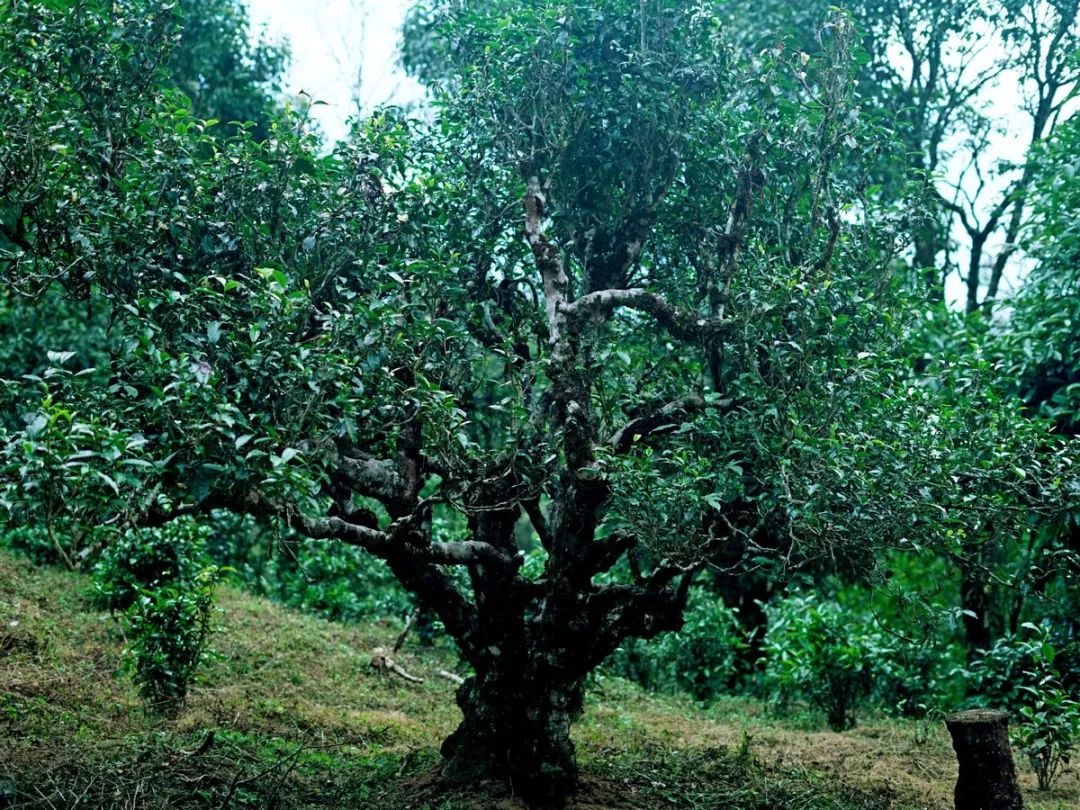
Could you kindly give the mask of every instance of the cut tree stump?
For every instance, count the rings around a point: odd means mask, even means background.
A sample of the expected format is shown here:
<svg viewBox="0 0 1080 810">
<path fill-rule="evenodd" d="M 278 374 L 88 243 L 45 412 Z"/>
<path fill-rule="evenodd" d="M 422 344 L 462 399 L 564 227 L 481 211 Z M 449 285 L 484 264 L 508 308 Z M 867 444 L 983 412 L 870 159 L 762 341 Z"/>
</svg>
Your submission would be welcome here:
<svg viewBox="0 0 1080 810">
<path fill-rule="evenodd" d="M 958 759 L 959 774 L 954 793 L 955 810 L 1022 810 L 1023 803 L 1016 777 L 1016 773 L 1008 736 L 1008 716 L 1005 711 L 974 709 L 950 715 L 945 721 Z"/>
</svg>

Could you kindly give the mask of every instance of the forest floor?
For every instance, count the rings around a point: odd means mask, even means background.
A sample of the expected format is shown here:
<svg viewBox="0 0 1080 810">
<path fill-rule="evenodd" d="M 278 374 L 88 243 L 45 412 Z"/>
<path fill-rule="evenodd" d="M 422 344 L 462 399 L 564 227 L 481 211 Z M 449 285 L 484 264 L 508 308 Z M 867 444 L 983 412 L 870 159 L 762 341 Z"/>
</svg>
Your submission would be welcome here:
<svg viewBox="0 0 1080 810">
<path fill-rule="evenodd" d="M 123 637 L 118 622 L 92 605 L 85 577 L 41 568 L 0 550 L 0 808 L 343 808 L 516 810 L 523 806 L 494 784 L 466 793 L 447 792 L 436 779 L 439 742 L 459 720 L 452 683 L 436 675 L 457 661 L 450 650 L 406 643 L 399 662 L 425 682 L 416 685 L 371 667 L 372 648 L 392 645 L 399 629 L 392 621 L 345 626 L 298 613 L 230 588 L 219 590 L 220 630 L 213 638 L 214 653 L 181 712 L 170 719 L 145 713 L 122 663 Z M 575 735 L 584 781 L 574 808 L 718 808 L 836 810 L 949 808 L 956 767 L 944 728 L 866 717 L 855 730 L 841 734 L 818 730 L 806 713 L 780 720 L 755 701 L 727 700 L 703 709 L 686 700 L 648 695 L 625 681 L 609 678 L 597 682 Z M 1020 768 L 1030 810 L 1080 808 L 1080 781 L 1074 769 L 1049 796 L 1035 791 L 1032 774 Z"/>
</svg>

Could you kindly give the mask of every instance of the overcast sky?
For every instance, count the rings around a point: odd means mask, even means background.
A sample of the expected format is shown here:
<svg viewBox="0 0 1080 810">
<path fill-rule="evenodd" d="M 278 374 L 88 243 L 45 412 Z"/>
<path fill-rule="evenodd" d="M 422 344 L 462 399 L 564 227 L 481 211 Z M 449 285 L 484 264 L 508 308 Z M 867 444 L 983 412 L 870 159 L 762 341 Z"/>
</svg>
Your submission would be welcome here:
<svg viewBox="0 0 1080 810">
<path fill-rule="evenodd" d="M 386 102 L 405 104 L 418 100 L 421 89 L 398 69 L 399 29 L 410 0 L 263 0 L 247 0 L 256 32 L 264 25 L 271 38 L 287 38 L 293 56 L 283 89 L 292 95 L 302 90 L 327 104 L 312 109 L 331 143 L 346 134 L 346 119 L 357 112 L 358 102 L 366 110 Z"/>
</svg>

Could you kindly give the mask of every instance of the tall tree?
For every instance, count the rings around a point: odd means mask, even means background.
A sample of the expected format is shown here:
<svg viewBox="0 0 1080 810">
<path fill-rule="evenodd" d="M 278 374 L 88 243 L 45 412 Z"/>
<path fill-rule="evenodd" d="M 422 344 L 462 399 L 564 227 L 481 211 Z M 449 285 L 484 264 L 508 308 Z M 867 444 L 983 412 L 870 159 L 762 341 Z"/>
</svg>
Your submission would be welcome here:
<svg viewBox="0 0 1080 810">
<path fill-rule="evenodd" d="M 735 571 L 773 564 L 780 577 L 814 562 L 872 578 L 883 549 L 960 554 L 966 533 L 992 515 L 1002 534 L 1069 497 L 1065 451 L 996 400 L 944 384 L 959 375 L 976 391 L 986 369 L 941 367 L 916 381 L 898 352 L 913 312 L 904 302 L 897 256 L 909 225 L 867 194 L 876 137 L 853 106 L 852 23 L 839 13 L 825 21 L 813 52 L 774 48 L 747 57 L 729 47 L 712 3 L 452 3 L 432 23 L 453 85 L 426 126 L 384 112 L 357 126 L 351 141 L 325 156 L 299 116 L 272 123 L 274 138 L 216 137 L 165 93 L 127 92 L 130 75 L 164 78 L 171 17 L 143 0 L 80 3 L 81 20 L 46 2 L 11 7 L 0 42 L 0 101 L 37 104 L 34 116 L 3 114 L 5 183 L 4 290 L 32 298 L 55 292 L 81 301 L 94 296 L 108 309 L 107 357 L 90 372 L 58 352 L 43 375 L 5 383 L 2 395 L 21 418 L 0 449 L 4 504 L 12 519 L 121 530 L 221 508 L 285 524 L 312 538 L 349 542 L 377 556 L 439 616 L 474 673 L 457 692 L 464 720 L 442 746 L 450 778 L 505 777 L 537 804 L 562 804 L 578 778 L 569 728 L 581 711 L 586 677 L 622 640 L 678 628 L 693 575 L 716 561 Z M 514 527 L 526 519 L 547 555 L 540 575 L 525 575 Z M 102 124 L 96 88 L 108 88 L 117 119 Z M 81 58 L 106 53 L 84 86 Z"/>
<path fill-rule="evenodd" d="M 167 67 L 172 81 L 190 98 L 195 116 L 203 119 L 254 124 L 253 136 L 260 141 L 268 135 L 270 121 L 277 112 L 281 78 L 290 56 L 285 43 L 271 41 L 264 35 L 253 44 L 247 8 L 242 0 L 179 0 L 178 9 L 182 22 L 178 43 L 171 51 Z"/>
<path fill-rule="evenodd" d="M 1080 5 L 1074 0 L 931 0 L 857 0 L 847 5 L 863 38 L 858 95 L 867 114 L 876 115 L 894 131 L 898 143 L 878 163 L 877 179 L 885 195 L 900 198 L 906 182 L 919 182 L 927 195 L 923 218 L 912 223 L 912 262 L 931 301 L 942 302 L 948 277 L 962 280 L 962 308 L 969 313 L 987 310 L 999 296 L 1008 265 L 1017 263 L 1022 228 L 1027 212 L 1026 195 L 1035 177 L 1037 147 L 1067 115 L 1079 73 L 1073 56 L 1080 45 Z M 825 11 L 826 3 L 796 4 L 767 2 L 736 4 L 733 16 L 742 41 L 759 45 L 787 29 L 806 43 L 815 18 Z"/>
<path fill-rule="evenodd" d="M 1024 233 L 1024 250 L 1037 261 L 1021 291 L 1013 300 L 1010 318 L 997 334 L 996 347 L 1001 356 L 1003 375 L 1027 405 L 1029 417 L 1049 419 L 1059 433 L 1075 440 L 1080 431 L 1080 271 L 1080 185 L 1076 181 L 1080 143 L 1080 119 L 1072 118 L 1061 126 L 1033 158 L 1040 164 L 1029 196 L 1032 218 Z M 1029 586 L 1009 594 L 1010 615 L 1022 617 L 1034 598 L 1056 597 L 1051 601 L 1055 622 L 1075 638 L 1080 594 L 1077 584 L 1075 555 L 1080 554 L 1080 513 L 1072 512 L 1030 534 L 1025 556 L 1036 573 Z"/>
</svg>

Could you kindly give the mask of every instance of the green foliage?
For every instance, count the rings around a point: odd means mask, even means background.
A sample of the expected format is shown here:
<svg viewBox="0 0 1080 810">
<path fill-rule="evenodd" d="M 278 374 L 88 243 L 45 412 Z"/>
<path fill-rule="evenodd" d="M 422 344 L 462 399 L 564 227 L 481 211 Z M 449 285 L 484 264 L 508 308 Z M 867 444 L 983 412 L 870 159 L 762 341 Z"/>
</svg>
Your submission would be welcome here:
<svg viewBox="0 0 1080 810">
<path fill-rule="evenodd" d="M 50 353 L 51 366 L 42 376 L 26 375 L 29 392 L 20 409 L 24 425 L 18 444 L 8 443 L 0 452 L 0 462 L 9 481 L 18 483 L 0 496 L 0 504 L 13 514 L 15 524 L 29 526 L 29 531 L 45 535 L 63 563 L 72 570 L 80 566 L 89 550 L 100 522 L 93 517 L 102 507 L 122 511 L 125 501 L 120 488 L 139 480 L 139 471 L 153 466 L 144 458 L 145 437 L 117 429 L 114 423 L 67 409 L 52 396 L 92 375 L 92 370 L 73 372 L 61 367 L 70 357 L 65 353 Z"/>
<path fill-rule="evenodd" d="M 337 620 L 350 621 L 379 616 L 402 616 L 410 610 L 411 601 L 383 562 L 360 550 L 337 544 L 329 544 L 308 540 L 301 540 L 293 546 L 285 546 L 278 551 L 267 571 L 265 593 L 286 605 Z"/>
<path fill-rule="evenodd" d="M 629 639 L 606 661 L 605 668 L 608 672 L 634 681 L 651 691 L 669 693 L 684 692 L 701 701 L 709 701 L 732 691 L 740 674 L 739 665 L 740 654 L 747 648 L 747 641 L 735 613 L 726 607 L 720 599 L 704 588 L 698 587 L 691 590 L 682 628 L 650 640 Z"/>
<path fill-rule="evenodd" d="M 987 706 L 998 706 L 1008 709 L 1016 709 L 1027 701 L 1028 690 L 1035 687 L 1038 679 L 1036 663 L 1048 654 L 1053 657 L 1054 649 L 1049 636 L 1049 627 L 1027 624 L 1021 633 L 1007 634 L 996 640 L 990 648 L 976 651 L 970 663 L 956 672 L 967 681 L 967 693 L 973 705 Z"/>
<path fill-rule="evenodd" d="M 764 647 L 766 659 L 765 679 L 780 699 L 802 698 L 825 713 L 830 727 L 838 732 L 848 729 L 855 725 L 855 710 L 871 691 L 873 671 L 870 636 L 872 625 L 865 618 L 855 619 L 835 602 L 825 601 L 813 593 L 791 595 L 777 604 L 768 607 L 769 625 Z"/>
<path fill-rule="evenodd" d="M 1024 687 L 1031 693 L 1031 703 L 1020 708 L 1020 721 L 1014 734 L 1014 743 L 1028 760 L 1037 776 L 1040 790 L 1050 790 L 1064 768 L 1069 764 L 1073 753 L 1080 745 L 1080 703 L 1050 675 L 1045 675 L 1034 687 Z"/>
<path fill-rule="evenodd" d="M 209 638 L 213 628 L 213 589 L 219 575 L 218 568 L 211 566 L 199 570 L 190 582 L 167 584 L 140 590 L 125 614 L 128 659 L 132 674 L 141 694 L 151 708 L 161 711 L 170 711 L 183 701 L 198 668 L 207 655 Z"/>
<path fill-rule="evenodd" d="M 264 140 L 270 134 L 270 121 L 278 113 L 276 96 L 280 90 L 281 77 L 290 56 L 286 44 L 268 41 L 264 35 L 253 44 L 246 5 L 238 0 L 180 0 L 178 7 L 182 20 L 182 30 L 177 44 L 170 53 L 167 68 L 171 81 L 190 99 L 193 113 L 199 119 L 213 119 L 226 124 L 233 122 L 253 124 L 252 135 L 257 140 Z"/>
<path fill-rule="evenodd" d="M 28 525 L 13 528 L 9 528 L 0 535 L 0 544 L 19 552 L 25 555 L 39 564 L 60 566 L 65 564 L 65 558 L 72 559 L 67 550 L 57 548 L 45 527 Z"/>
<path fill-rule="evenodd" d="M 752 647 L 736 613 L 705 585 L 691 589 L 683 629 L 648 641 L 627 640 L 605 664 L 606 672 L 633 680 L 651 691 L 688 694 L 704 702 L 725 694 L 757 694 L 763 685 L 783 706 L 793 699 L 806 699 L 828 714 L 835 693 L 844 705 L 845 724 L 850 722 L 860 703 L 896 716 L 924 718 L 959 704 L 974 681 L 955 661 L 962 652 L 955 636 L 955 627 L 933 607 L 922 607 L 921 601 L 908 601 L 928 614 L 920 621 L 894 614 L 887 622 L 871 613 L 866 590 L 858 586 L 842 588 L 834 601 L 821 596 L 833 589 L 825 583 L 801 596 L 780 598 L 763 606 L 771 622 L 762 647 L 764 671 L 759 679 L 748 667 Z"/>
<path fill-rule="evenodd" d="M 0 379 L 16 380 L 28 375 L 43 377 L 55 362 L 50 355 L 71 353 L 64 367 L 73 372 L 85 372 L 98 367 L 107 360 L 106 317 L 99 301 L 79 302 L 69 299 L 54 289 L 44 295 L 41 301 L 36 303 L 8 290 L 0 301 Z M 11 408 L 0 417 L 0 423 L 10 429 L 23 426 Z M 0 229 L 0 251 L 4 237 Z M 0 402 L 5 394 L 0 389 Z"/>
<path fill-rule="evenodd" d="M 966 681 L 958 671 L 965 659 L 960 612 L 956 606 L 957 594 L 949 561 L 928 551 L 921 553 L 910 549 L 887 556 L 879 579 L 871 589 L 858 582 L 838 582 L 831 577 L 817 584 L 818 593 L 832 595 L 847 614 L 865 625 L 862 640 L 872 663 L 872 689 L 870 699 L 874 706 L 893 716 L 921 718 L 924 722 L 954 710 L 965 696 Z"/>
<path fill-rule="evenodd" d="M 1057 651 L 1051 641 L 1050 627 L 1029 625 L 1025 627 L 1034 634 L 1030 645 L 1031 668 L 1025 672 L 1025 683 L 1019 687 L 1023 694 L 1024 705 L 1019 707 L 1020 721 L 1013 734 L 1014 742 L 1026 757 L 1036 773 L 1040 790 L 1050 790 L 1064 767 L 1069 764 L 1073 751 L 1080 746 L 1080 701 L 1076 700 L 1073 693 L 1063 688 L 1058 671 L 1055 667 Z"/>
<path fill-rule="evenodd" d="M 188 519 L 180 519 L 159 528 L 133 530 L 123 533 L 103 550 L 92 572 L 95 598 L 110 611 L 123 612 L 133 605 L 144 591 L 156 591 L 170 587 L 182 592 L 194 586 L 201 572 L 206 569 L 210 562 L 206 549 L 206 541 L 210 533 L 209 527 Z"/>
<path fill-rule="evenodd" d="M 869 652 L 872 659 L 872 697 L 878 707 L 891 714 L 909 717 L 925 717 L 956 700 L 960 686 L 957 678 L 950 678 L 947 662 L 951 651 L 947 640 L 937 638 L 917 641 L 891 636 L 880 630 L 876 633 L 868 634 Z"/>
</svg>

